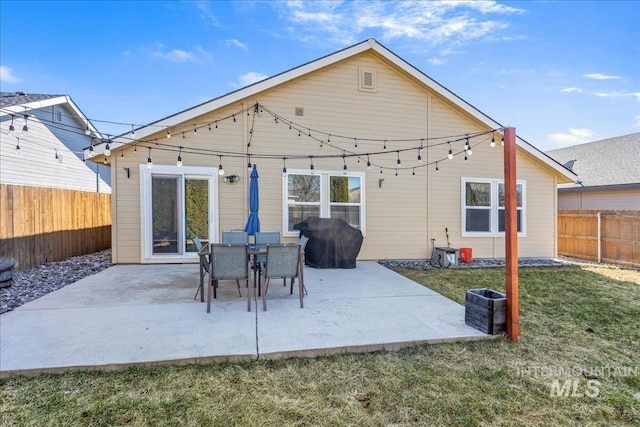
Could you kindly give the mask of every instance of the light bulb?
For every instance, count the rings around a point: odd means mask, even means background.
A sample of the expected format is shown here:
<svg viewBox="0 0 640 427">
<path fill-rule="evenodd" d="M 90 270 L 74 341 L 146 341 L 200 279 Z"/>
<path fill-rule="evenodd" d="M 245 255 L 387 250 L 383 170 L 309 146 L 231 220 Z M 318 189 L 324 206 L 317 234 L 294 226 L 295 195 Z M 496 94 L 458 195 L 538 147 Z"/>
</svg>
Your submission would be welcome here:
<svg viewBox="0 0 640 427">
<path fill-rule="evenodd" d="M 88 126 L 87 125 L 85 132 L 86 135 L 89 136 L 91 132 Z"/>
<path fill-rule="evenodd" d="M 176 163 L 177 167 L 182 167 L 183 165 L 182 159 L 181 156 L 178 156 L 177 161 Z"/>
<path fill-rule="evenodd" d="M 220 176 L 223 176 L 224 174 L 224 170 L 222 164 L 221 165 L 220 163 L 218 172 Z"/>
<path fill-rule="evenodd" d="M 107 157 L 111 155 L 110 145 L 107 143 L 104 150 L 104 155 Z"/>
<path fill-rule="evenodd" d="M 148 157 L 147 164 L 147 168 L 149 169 L 153 168 L 153 163 L 151 157 Z"/>
<path fill-rule="evenodd" d="M 166 136 L 167 138 L 171 138 L 171 134 L 169 130 L 167 130 Z"/>
<path fill-rule="evenodd" d="M 454 156 L 453 155 L 452 149 L 450 149 L 448 153 L 448 159 L 453 159 Z"/>
</svg>

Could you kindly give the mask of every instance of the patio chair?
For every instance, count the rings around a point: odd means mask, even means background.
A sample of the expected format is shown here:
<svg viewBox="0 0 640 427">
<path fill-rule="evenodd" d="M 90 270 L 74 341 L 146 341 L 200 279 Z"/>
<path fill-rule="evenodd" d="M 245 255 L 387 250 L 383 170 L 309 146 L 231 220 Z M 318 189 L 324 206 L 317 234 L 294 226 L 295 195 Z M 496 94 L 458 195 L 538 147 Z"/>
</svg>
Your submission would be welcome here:
<svg viewBox="0 0 640 427">
<path fill-rule="evenodd" d="M 269 282 L 271 278 L 281 278 L 285 280 L 288 278 L 298 278 L 300 308 L 303 308 L 304 285 L 302 276 L 300 274 L 300 252 L 301 246 L 297 243 L 292 244 L 275 244 L 267 246 L 266 261 L 263 275 L 265 280 L 265 284 L 262 291 L 263 305 L 263 310 L 267 311 L 267 297 Z"/>
<path fill-rule="evenodd" d="M 280 244 L 280 232 L 256 232 L 255 237 L 255 241 L 256 245 Z M 251 266 L 258 269 L 258 274 L 261 276 L 263 269 L 264 264 L 266 261 L 266 254 L 258 254 L 255 258 L 256 265 Z M 259 286 L 259 296 L 260 294 L 260 283 Z M 286 287 L 286 281 L 285 284 Z"/>
<path fill-rule="evenodd" d="M 300 268 L 303 269 L 304 265 L 303 259 L 306 246 L 309 240 L 310 239 L 306 236 L 302 235 L 299 242 L 300 246 L 300 259 L 301 263 Z M 293 289 L 293 287 L 295 279 L 291 277 L 291 288 L 290 292 L 292 295 Z M 304 294 L 307 295 L 307 291 L 303 284 L 303 286 Z M 303 275 L 303 271 L 301 269 L 300 274 L 301 276 Z M 285 285 L 286 287 L 286 281 L 285 283 L 284 287 Z"/>
<path fill-rule="evenodd" d="M 201 301 L 204 301 L 204 293 L 202 290 L 204 281 L 204 276 L 209 273 L 210 258 L 208 255 L 204 257 L 199 256 L 200 260 L 200 283 L 195 295 L 194 296 L 194 301 L 197 297 L 198 293 L 202 291 L 201 295 Z M 198 236 L 192 237 L 192 241 L 196 248 L 199 254 L 201 252 L 204 246 Z"/>
<path fill-rule="evenodd" d="M 222 244 L 247 244 L 249 241 L 248 233 L 244 231 L 222 231 Z"/>
<path fill-rule="evenodd" d="M 249 275 L 248 260 L 248 244 L 210 244 L 211 251 L 210 278 L 207 297 L 207 313 L 210 313 L 212 287 L 215 299 L 219 280 L 236 280 L 239 295 L 241 298 L 240 279 L 245 280 L 248 288 Z M 248 311 L 251 311 L 250 290 L 247 290 Z"/>
</svg>

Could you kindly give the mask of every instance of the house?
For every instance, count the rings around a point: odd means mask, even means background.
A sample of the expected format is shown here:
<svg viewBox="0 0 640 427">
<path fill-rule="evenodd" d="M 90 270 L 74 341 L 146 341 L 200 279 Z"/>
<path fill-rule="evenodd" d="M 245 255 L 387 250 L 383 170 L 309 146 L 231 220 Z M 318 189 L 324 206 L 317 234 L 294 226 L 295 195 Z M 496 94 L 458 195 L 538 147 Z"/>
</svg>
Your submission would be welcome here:
<svg viewBox="0 0 640 427">
<path fill-rule="evenodd" d="M 92 162 L 85 162 L 83 150 L 103 138 L 68 95 L 54 95 L 0 92 L 0 184 L 55 188 L 93 192 L 110 193 L 110 171 L 108 165 Z"/>
<path fill-rule="evenodd" d="M 546 153 L 572 170 L 579 177 L 575 183 L 560 184 L 558 188 L 558 209 L 640 210 L 640 133 L 633 134 L 591 142 L 548 151 Z"/>
<path fill-rule="evenodd" d="M 223 230 L 243 229 L 249 213 L 249 174 L 255 165 L 259 171 L 260 205 L 259 213 L 262 231 L 280 231 L 285 239 L 298 239 L 293 226 L 308 216 L 340 217 L 361 230 L 365 238 L 358 260 L 429 258 L 433 244 L 447 246 L 446 229 L 453 247 L 471 247 L 475 258 L 499 258 L 504 256 L 503 151 L 500 143 L 502 126 L 439 84 L 371 38 L 360 43 L 165 118 L 114 139 L 110 145 L 113 195 L 113 261 L 117 263 L 196 262 L 191 238 L 195 236 L 217 242 Z M 517 139 L 519 255 L 523 257 L 553 257 L 557 254 L 556 231 L 557 185 L 575 181 L 575 175 L 522 139 Z M 96 147 L 95 159 L 102 161 L 104 144 Z"/>
</svg>

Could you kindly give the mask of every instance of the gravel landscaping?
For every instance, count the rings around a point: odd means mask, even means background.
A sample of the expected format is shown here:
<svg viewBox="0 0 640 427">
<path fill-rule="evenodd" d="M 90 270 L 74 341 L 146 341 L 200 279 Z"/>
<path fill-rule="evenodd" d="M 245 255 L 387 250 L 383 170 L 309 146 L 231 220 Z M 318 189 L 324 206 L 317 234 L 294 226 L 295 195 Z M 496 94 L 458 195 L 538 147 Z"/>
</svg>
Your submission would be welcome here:
<svg viewBox="0 0 640 427">
<path fill-rule="evenodd" d="M 111 249 L 81 256 L 73 257 L 57 262 L 50 262 L 35 268 L 14 272 L 12 286 L 0 289 L 0 314 L 10 311 L 24 304 L 86 277 L 99 272 L 111 266 Z"/>
</svg>

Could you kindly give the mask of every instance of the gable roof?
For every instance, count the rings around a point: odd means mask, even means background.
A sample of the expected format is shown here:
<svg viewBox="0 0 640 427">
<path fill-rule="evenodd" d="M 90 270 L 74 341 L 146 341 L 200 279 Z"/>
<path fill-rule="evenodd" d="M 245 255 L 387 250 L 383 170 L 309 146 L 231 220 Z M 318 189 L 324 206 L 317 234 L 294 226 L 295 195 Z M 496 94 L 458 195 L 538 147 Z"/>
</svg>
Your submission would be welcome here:
<svg viewBox="0 0 640 427">
<path fill-rule="evenodd" d="M 442 97 L 455 105 L 490 128 L 495 129 L 503 126 L 435 81 L 382 45 L 374 39 L 370 38 L 364 41 L 255 83 L 154 122 L 135 130 L 136 140 L 122 136 L 129 134 L 123 134 L 112 140 L 111 149 L 142 139 L 157 132 L 162 128 L 170 128 L 199 116 L 270 89 L 284 83 L 364 52 L 369 51 L 376 53 Z M 525 151 L 552 169 L 567 181 L 575 181 L 575 175 L 570 171 L 521 138 L 517 137 L 517 145 Z"/>
<path fill-rule="evenodd" d="M 565 164 L 572 162 L 572 170 L 578 175 L 578 184 L 572 184 L 567 187 L 584 188 L 604 187 L 611 188 L 640 188 L 640 132 L 628 135 L 595 141 L 588 143 L 547 151 L 548 154 L 559 162 Z"/>
<path fill-rule="evenodd" d="M 95 137 L 100 139 L 103 137 L 90 121 L 68 95 L 33 94 L 29 94 L 25 92 L 0 92 L 0 116 L 9 115 L 18 115 L 25 114 L 25 111 L 31 110 L 35 110 L 62 104 L 68 104 L 78 120 L 88 127 Z"/>
</svg>

